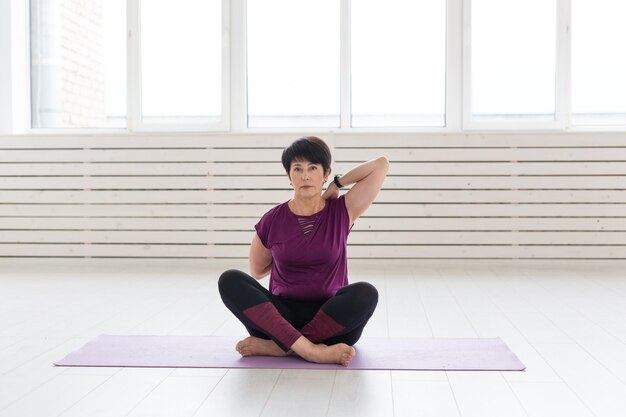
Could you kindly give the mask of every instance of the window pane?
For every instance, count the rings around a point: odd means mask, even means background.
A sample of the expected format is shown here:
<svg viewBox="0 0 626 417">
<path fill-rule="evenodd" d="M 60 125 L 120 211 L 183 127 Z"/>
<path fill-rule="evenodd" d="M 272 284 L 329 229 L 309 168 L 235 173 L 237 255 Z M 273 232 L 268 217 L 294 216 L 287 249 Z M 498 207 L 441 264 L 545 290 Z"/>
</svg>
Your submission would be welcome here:
<svg viewBox="0 0 626 417">
<path fill-rule="evenodd" d="M 146 0 L 141 3 L 141 75 L 142 97 L 142 120 L 146 123 L 170 123 L 175 122 L 210 123 L 220 121 L 221 115 L 222 85 L 221 81 L 222 63 L 222 53 L 221 0 Z"/>
<path fill-rule="evenodd" d="M 352 126 L 445 126 L 446 0 L 436 0 L 421 2 L 410 0 L 388 0 L 382 8 L 380 0 L 359 0 L 351 2 L 351 56 Z"/>
<path fill-rule="evenodd" d="M 529 118 L 554 119 L 555 105 L 556 37 L 556 0 L 472 0 L 471 5 L 471 103 L 473 117 L 515 116 Z"/>
<path fill-rule="evenodd" d="M 94 128 L 126 126 L 126 0 L 86 0 L 71 3 L 54 0 L 30 0 L 31 34 L 31 124 L 33 128 Z"/>
<path fill-rule="evenodd" d="M 336 0 L 305 1 L 301 0 L 247 0 L 247 39 L 248 125 L 252 127 L 267 126 L 339 126 L 340 96 L 340 35 L 339 24 L 340 2 Z"/>
<path fill-rule="evenodd" d="M 626 11 L 626 3 L 622 0 L 573 0 L 572 5 L 572 108 L 573 122 L 577 124 L 626 124 L 626 55 L 623 51 L 626 38 L 626 27 L 623 22 Z"/>
</svg>

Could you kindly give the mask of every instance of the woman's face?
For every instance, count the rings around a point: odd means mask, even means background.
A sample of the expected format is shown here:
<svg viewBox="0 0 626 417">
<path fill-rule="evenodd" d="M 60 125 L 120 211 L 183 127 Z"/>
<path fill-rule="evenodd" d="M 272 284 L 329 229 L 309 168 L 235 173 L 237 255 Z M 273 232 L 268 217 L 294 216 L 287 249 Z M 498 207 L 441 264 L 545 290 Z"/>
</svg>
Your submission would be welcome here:
<svg viewBox="0 0 626 417">
<path fill-rule="evenodd" d="M 320 194 L 327 179 L 327 175 L 324 171 L 322 164 L 313 164 L 308 161 L 296 160 L 291 163 L 289 176 L 296 195 L 304 197 L 308 197 Z"/>
</svg>

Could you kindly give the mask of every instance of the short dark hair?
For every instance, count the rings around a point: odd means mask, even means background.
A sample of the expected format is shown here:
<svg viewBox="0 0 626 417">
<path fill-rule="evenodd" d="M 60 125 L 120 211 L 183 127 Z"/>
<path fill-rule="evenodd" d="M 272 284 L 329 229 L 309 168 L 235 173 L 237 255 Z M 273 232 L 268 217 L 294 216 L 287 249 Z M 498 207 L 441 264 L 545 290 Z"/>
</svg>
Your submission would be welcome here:
<svg viewBox="0 0 626 417">
<path fill-rule="evenodd" d="M 315 136 L 304 136 L 295 141 L 283 150 L 281 161 L 287 173 L 289 174 L 291 165 L 293 161 L 305 160 L 314 164 L 321 164 L 325 173 L 329 171 L 331 166 L 332 158 L 329 147 L 327 145 L 323 140 Z"/>
</svg>

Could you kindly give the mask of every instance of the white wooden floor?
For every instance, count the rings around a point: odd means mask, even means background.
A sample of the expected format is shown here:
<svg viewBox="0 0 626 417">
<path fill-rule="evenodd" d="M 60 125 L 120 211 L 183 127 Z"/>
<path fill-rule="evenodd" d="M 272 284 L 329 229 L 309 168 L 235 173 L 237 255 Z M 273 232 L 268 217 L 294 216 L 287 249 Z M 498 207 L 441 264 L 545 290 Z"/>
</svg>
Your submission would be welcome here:
<svg viewBox="0 0 626 417">
<path fill-rule="evenodd" d="M 5 260 L 0 260 L 0 417 L 95 416 L 223 416 L 227 417 L 270 416 L 439 416 L 514 417 L 519 416 L 626 417 L 626 263 L 618 261 L 510 262 L 422 262 L 384 261 L 351 263 L 351 281 L 368 280 L 378 287 L 381 296 L 379 306 L 365 332 L 365 336 L 501 337 L 527 366 L 527 372 L 454 372 L 179 369 L 58 368 L 51 363 L 100 334 L 245 335 L 243 328 L 220 302 L 215 283 L 220 272 L 230 266 L 246 268 L 243 262 L 78 260 Z"/>
</svg>

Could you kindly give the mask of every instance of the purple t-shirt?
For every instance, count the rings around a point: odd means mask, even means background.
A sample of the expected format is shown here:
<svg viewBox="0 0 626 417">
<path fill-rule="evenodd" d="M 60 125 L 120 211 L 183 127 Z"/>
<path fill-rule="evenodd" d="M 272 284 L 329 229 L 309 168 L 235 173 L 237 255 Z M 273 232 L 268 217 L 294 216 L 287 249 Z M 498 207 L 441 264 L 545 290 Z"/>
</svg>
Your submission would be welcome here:
<svg viewBox="0 0 626 417">
<path fill-rule="evenodd" d="M 326 205 L 321 211 L 311 216 L 300 216 L 293 213 L 286 202 L 278 205 L 267 212 L 254 227 L 263 245 L 271 251 L 273 259 L 270 282 L 270 290 L 272 294 L 287 298 L 301 300 L 319 300 L 331 298 L 341 288 L 348 284 L 346 251 L 347 239 L 351 226 L 344 195 L 336 199 L 326 200 Z"/>
</svg>

